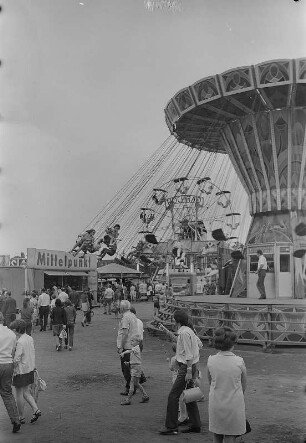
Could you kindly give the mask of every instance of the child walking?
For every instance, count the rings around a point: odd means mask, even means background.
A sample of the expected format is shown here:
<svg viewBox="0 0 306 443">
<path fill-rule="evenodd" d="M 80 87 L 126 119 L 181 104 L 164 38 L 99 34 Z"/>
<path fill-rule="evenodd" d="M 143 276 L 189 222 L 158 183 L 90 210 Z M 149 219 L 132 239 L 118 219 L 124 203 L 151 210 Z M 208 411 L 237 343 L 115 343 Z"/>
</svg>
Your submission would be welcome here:
<svg viewBox="0 0 306 443">
<path fill-rule="evenodd" d="M 127 350 L 120 354 L 122 358 L 126 353 L 130 353 L 130 372 L 131 376 L 130 387 L 128 395 L 126 399 L 120 405 L 131 405 L 131 399 L 134 393 L 134 389 L 139 389 L 142 394 L 142 399 L 139 403 L 145 403 L 149 401 L 149 397 L 143 387 L 139 382 L 142 372 L 143 372 L 142 367 L 141 353 L 139 343 L 140 345 L 140 336 L 136 335 L 131 339 L 131 343 L 132 349 Z"/>
<path fill-rule="evenodd" d="M 66 313 L 60 299 L 56 299 L 55 304 L 55 306 L 51 313 L 52 326 L 53 330 L 53 336 L 56 337 L 56 343 L 58 338 L 58 342 L 56 345 L 56 350 L 61 352 L 62 348 L 62 336 L 63 338 L 62 329 L 66 329 L 67 319 Z"/>
</svg>

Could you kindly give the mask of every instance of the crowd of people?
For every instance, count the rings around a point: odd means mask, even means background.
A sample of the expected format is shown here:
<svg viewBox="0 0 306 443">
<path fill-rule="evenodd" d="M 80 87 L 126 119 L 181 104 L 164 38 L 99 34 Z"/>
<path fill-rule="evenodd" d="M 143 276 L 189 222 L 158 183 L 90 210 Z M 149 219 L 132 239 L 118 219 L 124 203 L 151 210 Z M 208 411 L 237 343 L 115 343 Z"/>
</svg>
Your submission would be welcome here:
<svg viewBox="0 0 306 443">
<path fill-rule="evenodd" d="M 98 303 L 104 307 L 104 314 L 107 315 L 114 313 L 116 318 L 119 318 L 119 306 L 121 300 L 127 300 L 131 303 L 135 303 L 144 300 L 149 300 L 153 301 L 154 311 L 154 315 L 158 314 L 160 309 L 166 306 L 167 301 L 174 298 L 173 288 L 171 284 L 161 283 L 148 283 L 141 281 L 137 284 L 131 281 L 122 282 L 117 280 L 115 281 L 109 281 L 103 282 L 101 286 L 98 287 L 97 298 Z"/>
<path fill-rule="evenodd" d="M 54 287 L 49 290 L 42 288 L 39 295 L 35 293 L 25 295 L 20 315 L 21 319 L 16 319 L 16 302 L 8 290 L 0 295 L 0 392 L 13 426 L 13 433 L 18 432 L 25 421 L 25 404 L 29 405 L 32 411 L 31 423 L 36 422 L 42 414 L 31 391 L 35 374 L 35 353 L 34 342 L 31 336 L 33 323 L 39 322 L 41 333 L 51 328 L 56 341 L 56 348 L 58 352 L 64 347 L 72 351 L 73 345 L 74 327 L 77 313 L 76 309 L 80 307 L 82 314 L 82 326 L 88 325 L 87 313 L 92 309 L 92 299 L 89 289 L 84 290 L 81 295 L 76 294 L 74 288 L 65 287 L 60 289 Z M 246 420 L 244 398 L 246 386 L 246 369 L 242 358 L 235 355 L 233 351 L 237 338 L 234 332 L 228 327 L 223 327 L 215 331 L 214 342 L 215 347 L 219 352 L 215 355 L 209 357 L 207 363 L 207 374 L 210 387 L 209 396 L 209 430 L 213 433 L 213 443 L 234 443 L 236 438 L 246 432 Z M 169 362 L 173 384 L 169 393 L 166 411 L 165 426 L 159 431 L 160 435 L 176 435 L 179 430 L 183 433 L 201 433 L 201 422 L 196 399 L 187 402 L 185 391 L 200 385 L 201 374 L 199 370 L 200 349 L 203 345 L 196 333 L 185 310 L 177 309 L 174 314 L 176 333 L 168 332 L 173 342 L 174 354 Z M 144 327 L 142 321 L 137 317 L 135 307 L 130 304 L 133 283 L 124 291 L 124 286 L 118 281 L 114 283 L 107 282 L 103 296 L 98 300 L 103 304 L 106 314 L 111 310 L 119 320 L 116 346 L 125 383 L 125 388 L 120 394 L 126 397 L 121 402 L 122 407 L 131 405 L 137 389 L 142 393 L 141 403 L 148 403 L 150 399 L 149 395 L 143 385 L 146 380 L 142 364 L 142 353 L 144 346 Z M 153 300 L 161 302 L 172 296 L 166 285 L 160 284 L 154 287 Z M 12 385 L 15 389 L 16 399 L 13 394 Z"/>
<path fill-rule="evenodd" d="M 244 396 L 246 385 L 246 369 L 243 359 L 232 352 L 238 337 L 229 327 L 221 327 L 215 331 L 214 340 L 214 346 L 219 352 L 215 355 L 209 357 L 207 363 L 207 375 L 210 388 L 209 393 L 209 429 L 213 436 L 213 443 L 234 443 L 237 437 L 250 431 L 246 418 Z M 201 421 L 196 399 L 184 403 L 182 394 L 187 390 L 199 385 L 201 374 L 199 370 L 200 350 L 203 345 L 196 333 L 188 315 L 185 310 L 177 309 L 174 313 L 174 318 L 177 328 L 177 333 L 168 332 L 173 342 L 174 355 L 169 362 L 173 384 L 168 397 L 166 413 L 165 426 L 159 431 L 160 435 L 178 435 L 179 427 L 186 425 L 180 432 L 185 433 L 201 433 Z M 149 402 L 149 396 L 143 387 L 141 381 L 143 374 L 142 362 L 143 334 L 139 325 L 135 310 L 127 299 L 120 302 L 120 311 L 122 315 L 119 325 L 117 339 L 117 350 L 120 356 L 122 372 L 125 380 L 125 390 L 119 394 L 127 397 L 120 405 L 130 405 L 133 397 L 138 388 L 142 394 L 141 404 Z M 199 400 L 203 399 L 203 392 Z"/>
</svg>

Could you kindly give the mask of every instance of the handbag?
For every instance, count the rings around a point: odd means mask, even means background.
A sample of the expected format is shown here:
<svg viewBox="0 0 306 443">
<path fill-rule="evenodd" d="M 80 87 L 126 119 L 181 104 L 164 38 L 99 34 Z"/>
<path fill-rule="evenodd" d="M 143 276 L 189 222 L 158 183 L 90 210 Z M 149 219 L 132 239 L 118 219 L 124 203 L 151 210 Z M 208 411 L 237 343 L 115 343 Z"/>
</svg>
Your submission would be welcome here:
<svg viewBox="0 0 306 443">
<path fill-rule="evenodd" d="M 34 369 L 35 376 L 34 381 L 35 386 L 38 391 L 45 391 L 47 388 L 47 384 L 39 375 L 39 373 L 37 369 Z"/>
<path fill-rule="evenodd" d="M 182 399 L 186 405 L 187 404 L 193 402 L 195 402 L 200 400 L 203 398 L 203 394 L 200 388 L 198 387 L 192 387 L 188 388 L 188 386 L 190 382 L 187 382 L 186 385 L 185 389 L 182 394 Z"/>
<path fill-rule="evenodd" d="M 45 391 L 47 388 L 47 384 L 43 379 L 39 377 L 37 381 L 38 387 L 38 391 Z"/>
</svg>

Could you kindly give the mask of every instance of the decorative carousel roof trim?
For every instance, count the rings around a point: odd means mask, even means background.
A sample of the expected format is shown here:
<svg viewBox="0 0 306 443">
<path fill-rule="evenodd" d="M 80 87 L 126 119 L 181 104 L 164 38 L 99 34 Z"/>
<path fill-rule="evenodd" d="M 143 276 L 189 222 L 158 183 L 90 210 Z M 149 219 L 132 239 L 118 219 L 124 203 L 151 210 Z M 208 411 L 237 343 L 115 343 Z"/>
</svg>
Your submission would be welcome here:
<svg viewBox="0 0 306 443">
<path fill-rule="evenodd" d="M 279 59 L 267 61 L 249 66 L 244 66 L 228 70 L 222 73 L 202 78 L 191 85 L 180 90 L 167 102 L 165 109 L 166 121 L 170 131 L 180 143 L 183 143 L 193 148 L 216 152 L 226 152 L 220 131 L 221 127 L 246 116 L 260 112 L 266 112 L 283 109 L 293 106 L 299 107 L 304 106 L 303 97 L 301 103 L 295 103 L 297 88 L 302 88 L 306 81 L 306 57 L 297 59 Z M 276 87 L 280 88 L 278 92 L 273 91 Z"/>
</svg>

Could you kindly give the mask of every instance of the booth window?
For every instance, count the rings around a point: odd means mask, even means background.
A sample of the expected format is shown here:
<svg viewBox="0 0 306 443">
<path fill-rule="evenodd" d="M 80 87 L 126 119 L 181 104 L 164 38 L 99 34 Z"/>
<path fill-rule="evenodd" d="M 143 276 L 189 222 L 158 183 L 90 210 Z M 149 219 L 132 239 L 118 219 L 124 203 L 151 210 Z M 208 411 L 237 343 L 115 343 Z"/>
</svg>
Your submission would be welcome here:
<svg viewBox="0 0 306 443">
<path fill-rule="evenodd" d="M 280 254 L 280 272 L 290 272 L 290 255 L 288 254 Z"/>
<path fill-rule="evenodd" d="M 265 258 L 266 257 L 268 269 L 267 270 L 268 273 L 274 273 L 275 269 L 274 264 L 274 254 L 264 254 Z M 253 255 L 250 255 L 250 267 L 249 272 L 256 272 L 258 267 L 258 257 L 259 256 L 251 254 Z"/>
</svg>

